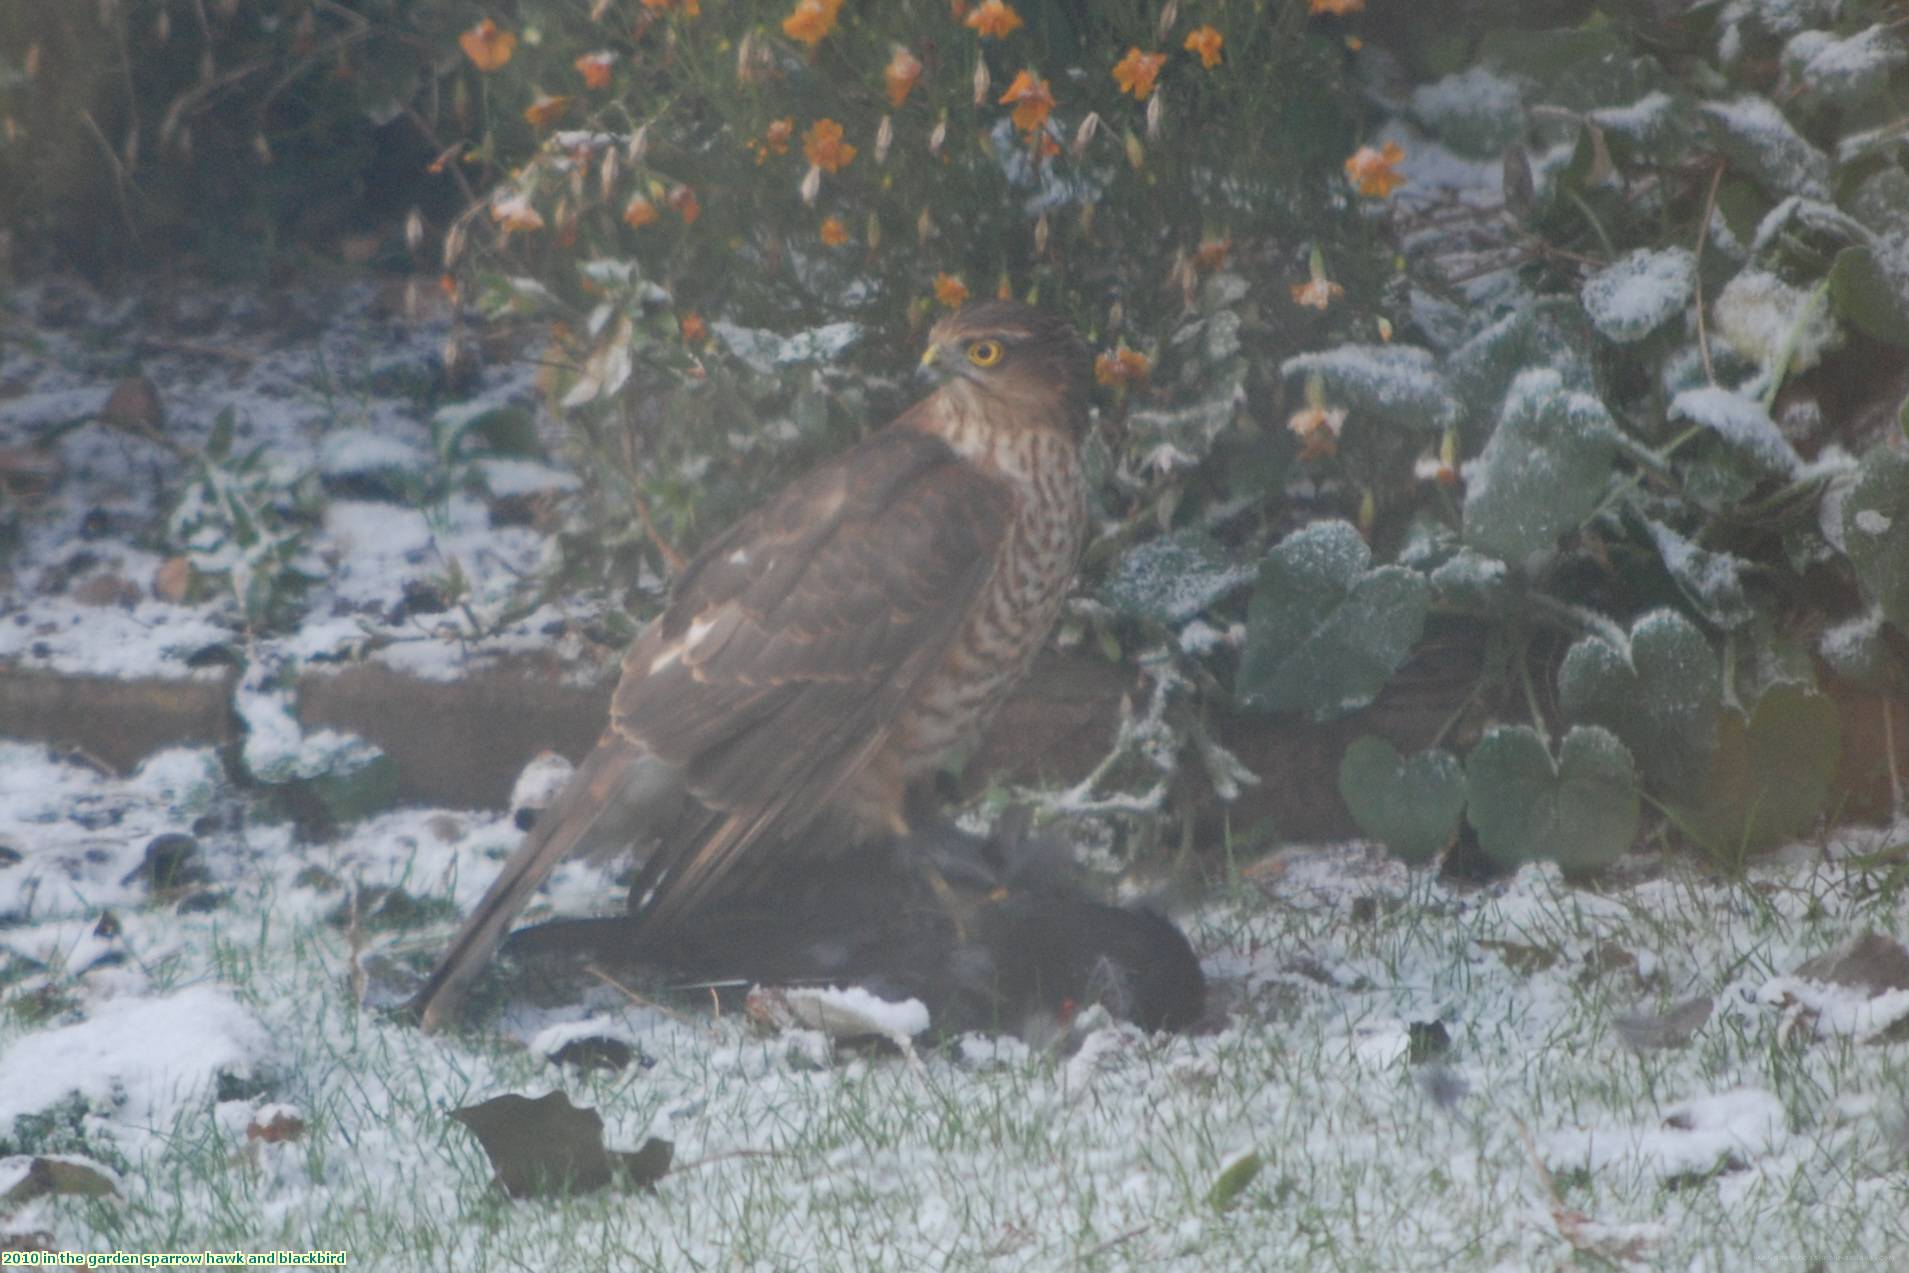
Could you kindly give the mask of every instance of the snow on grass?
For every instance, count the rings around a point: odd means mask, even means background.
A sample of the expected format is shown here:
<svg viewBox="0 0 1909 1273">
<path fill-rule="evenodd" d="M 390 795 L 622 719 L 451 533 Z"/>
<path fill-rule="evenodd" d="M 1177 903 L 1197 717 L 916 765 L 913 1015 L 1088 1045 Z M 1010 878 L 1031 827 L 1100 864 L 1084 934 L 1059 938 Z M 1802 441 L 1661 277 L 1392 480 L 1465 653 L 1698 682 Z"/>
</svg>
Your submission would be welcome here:
<svg viewBox="0 0 1909 1273">
<path fill-rule="evenodd" d="M 377 1269 L 499 1269 L 576 1264 L 775 1267 L 1524 1268 L 1567 1264 L 1586 1241 L 1638 1241 L 1648 1267 L 1881 1267 L 1901 1248 L 1900 1153 L 1890 1137 L 1908 1098 L 1898 1042 L 1849 1046 L 1837 1012 L 1860 1034 L 1899 1014 L 1898 991 L 1876 999 L 1797 978 L 1801 963 L 1864 931 L 1903 932 L 1909 898 L 1846 859 L 1895 841 L 1879 834 L 1770 859 L 1737 885 L 1675 857 L 1657 874 L 1580 889 L 1541 866 L 1481 889 L 1450 886 L 1357 846 L 1285 851 L 1185 919 L 1226 1012 L 1214 1033 L 1166 1038 L 1103 1022 L 1058 1051 L 971 1036 L 918 1059 L 688 1011 L 679 1019 L 599 993 L 574 1008 L 515 1009 L 451 1037 L 427 1037 L 353 1001 L 352 972 L 438 945 L 449 926 L 352 934 L 329 919 L 350 879 L 470 902 L 515 836 L 507 823 L 418 809 L 373 820 L 332 844 L 303 844 L 257 820 L 203 836 L 208 869 L 230 901 L 210 913 L 178 915 L 169 901 L 115 897 L 118 960 L 44 968 L 0 962 L 0 1098 L 7 1114 L 51 1110 L 52 1119 L 0 1128 L 11 1149 L 84 1153 L 119 1170 L 118 1199 L 41 1198 L 0 1223 L 48 1230 L 66 1249 L 336 1248 Z M 491 1193 L 487 1160 L 449 1111 L 503 1093 L 559 1089 L 602 1114 L 612 1149 L 671 1139 L 678 1165 L 654 1193 L 506 1203 Z M 30 773 L 0 804 L 7 826 L 39 828 L 1 880 L 94 834 L 72 820 L 115 801 L 125 824 L 177 824 L 180 778 L 118 781 L 18 750 L 0 768 Z M 1625 1045 L 1620 1020 L 1700 995 L 1717 1006 L 1686 1046 L 1638 1054 Z M 7 947 L 43 950 L 91 929 L 101 907 L 81 892 L 12 925 Z M 561 1070 L 545 1059 L 562 1041 L 607 1034 L 638 1054 L 626 1072 Z M 247 1140 L 246 1127 L 289 1105 L 307 1130 L 279 1143 Z M 1263 1165 L 1223 1206 L 1209 1200 L 1221 1173 L 1250 1153 Z M 45 1020 L 23 1009 L 51 995 L 65 1006 Z"/>
</svg>

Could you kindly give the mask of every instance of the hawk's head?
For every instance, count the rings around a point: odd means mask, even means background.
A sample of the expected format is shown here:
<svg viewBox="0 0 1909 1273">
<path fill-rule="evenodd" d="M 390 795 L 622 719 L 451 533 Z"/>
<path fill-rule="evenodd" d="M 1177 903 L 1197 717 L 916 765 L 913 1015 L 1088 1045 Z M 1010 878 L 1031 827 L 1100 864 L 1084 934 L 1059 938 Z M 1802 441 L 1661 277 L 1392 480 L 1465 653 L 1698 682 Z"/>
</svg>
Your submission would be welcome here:
<svg viewBox="0 0 1909 1273">
<path fill-rule="evenodd" d="M 921 366 L 955 393 L 976 392 L 1037 416 L 1058 417 L 1077 433 L 1086 428 L 1090 365 L 1087 349 L 1071 324 L 1053 313 L 1014 301 L 989 301 L 968 305 L 935 324 Z"/>
</svg>

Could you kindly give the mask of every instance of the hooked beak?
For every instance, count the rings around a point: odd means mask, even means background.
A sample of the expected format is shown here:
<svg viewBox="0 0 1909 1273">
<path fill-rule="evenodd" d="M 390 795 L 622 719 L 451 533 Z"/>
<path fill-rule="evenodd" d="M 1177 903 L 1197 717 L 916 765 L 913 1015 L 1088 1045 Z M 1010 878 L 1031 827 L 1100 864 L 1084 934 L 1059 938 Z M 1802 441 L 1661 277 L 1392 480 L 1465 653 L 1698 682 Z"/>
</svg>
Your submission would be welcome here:
<svg viewBox="0 0 1909 1273">
<path fill-rule="evenodd" d="M 914 376 L 917 385 L 924 388 L 930 388 L 940 385 L 946 378 L 946 367 L 939 359 L 941 347 L 937 344 L 930 344 L 924 352 Z"/>
</svg>

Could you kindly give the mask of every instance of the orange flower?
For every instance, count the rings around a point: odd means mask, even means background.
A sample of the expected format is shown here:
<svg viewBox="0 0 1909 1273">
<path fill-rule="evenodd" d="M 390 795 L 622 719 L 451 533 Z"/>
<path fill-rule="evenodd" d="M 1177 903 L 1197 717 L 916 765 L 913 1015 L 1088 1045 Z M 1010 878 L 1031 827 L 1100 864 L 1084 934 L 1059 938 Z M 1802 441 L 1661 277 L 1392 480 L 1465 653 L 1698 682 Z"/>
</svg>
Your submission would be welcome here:
<svg viewBox="0 0 1909 1273">
<path fill-rule="evenodd" d="M 1337 443 L 1347 412 L 1345 408 L 1329 408 L 1315 404 L 1296 412 L 1289 418 L 1287 427 L 1301 439 L 1300 460 L 1307 461 L 1325 458 L 1336 454 Z"/>
<path fill-rule="evenodd" d="M 1023 20 L 1013 8 L 1002 0 L 985 0 L 968 13 L 964 20 L 966 26 L 978 32 L 982 38 L 1004 38 L 1013 31 L 1024 25 Z"/>
<path fill-rule="evenodd" d="M 1222 59 L 1221 51 L 1225 40 L 1220 32 L 1211 25 L 1203 25 L 1189 33 L 1183 45 L 1186 50 L 1197 54 L 1207 70 L 1219 64 Z"/>
<path fill-rule="evenodd" d="M 705 321 L 698 313 L 692 312 L 682 316 L 678 321 L 682 338 L 687 344 L 700 345 L 707 340 L 708 333 Z"/>
<path fill-rule="evenodd" d="M 766 128 L 762 140 L 744 143 L 755 152 L 758 165 L 763 163 L 770 154 L 787 155 L 794 130 L 794 117 L 785 117 L 771 121 Z"/>
<path fill-rule="evenodd" d="M 1030 70 L 1024 69 L 1019 72 L 1008 88 L 999 99 L 1000 104 L 1014 104 L 1012 119 L 1015 126 L 1025 132 L 1031 133 L 1043 126 L 1055 103 L 1048 83 L 1036 76 Z"/>
<path fill-rule="evenodd" d="M 1138 100 L 1145 100 L 1153 93 L 1158 75 L 1166 60 L 1165 53 L 1143 54 L 1137 47 L 1131 47 L 1126 55 L 1114 66 L 1111 73 L 1122 91 L 1130 94 Z"/>
<path fill-rule="evenodd" d="M 533 127 L 547 128 L 562 118 L 567 111 L 570 101 L 568 96 L 553 96 L 540 93 L 524 111 L 524 117 Z"/>
<path fill-rule="evenodd" d="M 1142 353 L 1122 346 L 1116 350 L 1099 355 L 1095 361 L 1094 372 L 1097 382 L 1104 386 L 1122 386 L 1143 381 L 1149 377 L 1151 369 L 1150 360 Z"/>
<path fill-rule="evenodd" d="M 1202 272 L 1211 272 L 1225 263 L 1230 252 L 1231 244 L 1230 239 L 1205 239 L 1193 253 L 1191 260 L 1195 269 Z"/>
<path fill-rule="evenodd" d="M 1398 187 L 1404 184 L 1406 179 L 1396 171 L 1396 166 L 1406 158 L 1405 151 L 1395 142 L 1387 142 L 1382 150 L 1367 146 L 1361 148 L 1344 161 L 1344 170 L 1361 196 L 1379 198 L 1386 198 Z"/>
<path fill-rule="evenodd" d="M 611 69 L 616 59 L 616 54 L 608 51 L 601 51 L 583 55 L 575 59 L 574 65 L 583 78 L 587 88 L 595 90 L 607 87 L 611 79 Z"/>
<path fill-rule="evenodd" d="M 543 229 L 545 221 L 523 194 L 512 194 L 493 201 L 491 211 L 492 218 L 501 225 L 507 235 L 514 231 L 529 231 Z"/>
<path fill-rule="evenodd" d="M 802 42 L 813 48 L 833 30 L 843 0 L 799 0 L 794 9 L 783 22 L 782 29 L 788 37 Z"/>
<path fill-rule="evenodd" d="M 493 20 L 487 18 L 459 36 L 459 46 L 482 73 L 495 71 L 510 61 L 517 43 L 516 35 L 498 28 Z"/>
<path fill-rule="evenodd" d="M 820 236 L 825 246 L 836 247 L 848 242 L 850 237 L 842 221 L 838 217 L 830 216 L 822 221 L 819 231 Z"/>
<path fill-rule="evenodd" d="M 963 281 L 957 276 L 943 272 L 936 275 L 933 286 L 936 299 L 942 305 L 950 309 L 959 308 L 969 295 L 969 290 Z"/>
<path fill-rule="evenodd" d="M 1323 277 L 1315 277 L 1304 283 L 1291 285 L 1292 300 L 1298 305 L 1312 307 L 1322 311 L 1327 309 L 1332 299 L 1343 296 L 1344 290 L 1342 286 Z"/>
<path fill-rule="evenodd" d="M 653 203 L 647 198 L 640 195 L 631 199 L 622 212 L 622 221 L 634 228 L 641 228 L 658 220 L 659 214 Z"/>
<path fill-rule="evenodd" d="M 686 225 L 693 225 L 701 214 L 701 206 L 693 190 L 688 185 L 678 185 L 670 191 L 667 198 L 670 207 L 680 215 Z"/>
<path fill-rule="evenodd" d="M 1310 0 L 1309 12 L 1314 15 L 1343 16 L 1364 10 L 1366 0 Z"/>
<path fill-rule="evenodd" d="M 697 18 L 700 14 L 700 0 L 641 0 L 642 7 L 652 13 L 660 15 L 673 7 L 680 7 L 686 18 Z"/>
<path fill-rule="evenodd" d="M 888 96 L 892 106 L 899 109 L 923 74 L 923 64 L 903 46 L 895 45 L 889 62 L 884 70 L 884 79 Z"/>
<path fill-rule="evenodd" d="M 856 147 L 843 141 L 843 127 L 831 119 L 824 118 L 816 121 L 804 135 L 804 151 L 811 164 L 825 172 L 834 173 L 848 165 L 858 152 Z"/>
</svg>

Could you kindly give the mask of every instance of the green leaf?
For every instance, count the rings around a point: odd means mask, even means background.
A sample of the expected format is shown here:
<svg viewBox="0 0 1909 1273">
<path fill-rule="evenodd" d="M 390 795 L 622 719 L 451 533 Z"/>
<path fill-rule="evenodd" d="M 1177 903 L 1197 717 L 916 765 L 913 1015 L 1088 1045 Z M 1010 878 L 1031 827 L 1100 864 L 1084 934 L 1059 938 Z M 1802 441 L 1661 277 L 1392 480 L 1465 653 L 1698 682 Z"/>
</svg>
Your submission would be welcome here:
<svg viewBox="0 0 1909 1273">
<path fill-rule="evenodd" d="M 1662 790 L 1688 790 L 1703 780 L 1716 747 L 1721 691 L 1718 664 L 1703 633 L 1673 610 L 1657 610 L 1640 618 L 1631 630 L 1628 650 L 1616 649 L 1599 637 L 1586 637 L 1569 648 L 1558 675 L 1559 702 L 1567 719 L 1610 729 L 1632 753 L 1646 778 Z"/>
<path fill-rule="evenodd" d="M 1207 1198 L 1208 1203 L 1214 1210 L 1226 1210 L 1262 1171 L 1265 1162 L 1257 1151 L 1243 1155 L 1223 1169 L 1210 1189 Z"/>
<path fill-rule="evenodd" d="M 235 432 L 235 418 L 233 409 L 228 407 L 221 410 L 216 418 L 203 452 L 206 459 L 214 463 L 222 463 L 231 453 Z"/>
<path fill-rule="evenodd" d="M 1519 82 L 1481 66 L 1472 66 L 1463 71 L 1415 88 L 1410 99 L 1410 110 L 1424 128 L 1452 150 L 1478 158 L 1495 159 L 1518 138 L 1524 127 L 1524 111 Z"/>
<path fill-rule="evenodd" d="M 1909 348 L 1909 277 L 1887 266 L 1870 248 L 1858 246 L 1844 249 L 1837 254 L 1829 274 L 1830 295 L 1836 314 L 1870 337 L 1899 348 Z"/>
<path fill-rule="evenodd" d="M 1465 541 L 1486 554 L 1514 563 L 1553 544 L 1559 536 L 1575 529 L 1595 511 L 1608 483 L 1616 453 L 1616 429 L 1603 405 L 1590 395 L 1565 389 L 1557 371 L 1536 369 L 1521 373 L 1513 383 L 1499 423 L 1472 473 L 1463 511 Z"/>
<path fill-rule="evenodd" d="M 1316 374 L 1323 383 L 1328 404 L 1348 409 L 1351 414 L 1415 432 L 1438 432 L 1455 421 L 1458 406 L 1447 391 L 1431 351 L 1404 345 L 1345 345 L 1288 358 L 1281 366 L 1282 375 L 1300 384 Z"/>
<path fill-rule="evenodd" d="M 1536 860 L 1552 860 L 1571 870 L 1591 869 L 1613 861 L 1631 847 L 1639 822 L 1639 797 L 1630 754 L 1613 734 L 1597 726 L 1576 726 L 1566 735 L 1555 763 L 1536 732 L 1526 725 L 1491 728 L 1471 753 L 1465 766 L 1470 819 L 1484 851 L 1501 864 L 1513 866 Z"/>
<path fill-rule="evenodd" d="M 1224 546 L 1203 530 L 1183 530 L 1142 543 L 1121 555 L 1101 587 L 1101 598 L 1115 613 L 1171 625 L 1189 620 L 1254 575 L 1252 568 L 1233 559 Z"/>
<path fill-rule="evenodd" d="M 1269 711 L 1304 711 L 1317 720 L 1330 719 L 1370 704 L 1419 638 L 1430 602 L 1430 587 L 1421 575 L 1397 565 L 1371 569 L 1369 548 L 1348 522 L 1326 520 L 1287 535 L 1261 566 L 1257 587 L 1249 605 L 1246 641 L 1237 676 L 1236 693 L 1243 704 Z"/>
<path fill-rule="evenodd" d="M 1430 749 L 1405 760 L 1391 743 L 1375 736 L 1362 736 L 1347 748 L 1339 769 L 1339 791 L 1359 828 L 1407 863 L 1426 862 L 1451 841 L 1465 805 L 1465 777 L 1457 758 L 1442 749 Z"/>
<path fill-rule="evenodd" d="M 1806 686 L 1782 683 L 1767 690 L 1747 718 L 1734 710 L 1722 713 L 1716 754 L 1707 783 L 1696 803 L 1680 808 L 1682 826 L 1717 853 L 1755 852 L 1779 846 L 1809 831 L 1824 806 L 1841 748 L 1840 720 L 1834 702 Z"/>
<path fill-rule="evenodd" d="M 1884 447 L 1876 447 L 1859 464 L 1857 482 L 1845 500 L 1842 512 L 1845 548 L 1865 592 L 1877 602 L 1887 620 L 1901 630 L 1909 633 L 1909 455 Z"/>
</svg>

